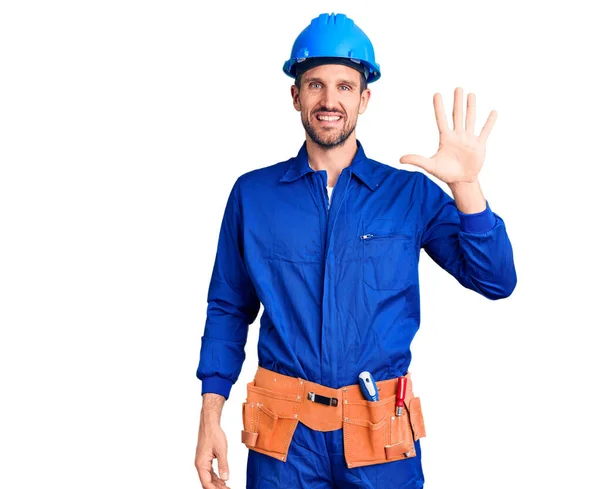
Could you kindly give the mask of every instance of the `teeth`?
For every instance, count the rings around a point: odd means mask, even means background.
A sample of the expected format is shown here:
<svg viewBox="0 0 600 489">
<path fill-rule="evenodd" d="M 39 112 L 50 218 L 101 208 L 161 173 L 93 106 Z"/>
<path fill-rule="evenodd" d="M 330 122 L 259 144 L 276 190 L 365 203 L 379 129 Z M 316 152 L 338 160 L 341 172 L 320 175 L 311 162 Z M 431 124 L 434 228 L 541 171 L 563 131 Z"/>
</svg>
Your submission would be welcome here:
<svg viewBox="0 0 600 489">
<path fill-rule="evenodd" d="M 340 116 L 317 116 L 318 120 L 325 121 L 337 121 L 342 117 Z"/>
</svg>

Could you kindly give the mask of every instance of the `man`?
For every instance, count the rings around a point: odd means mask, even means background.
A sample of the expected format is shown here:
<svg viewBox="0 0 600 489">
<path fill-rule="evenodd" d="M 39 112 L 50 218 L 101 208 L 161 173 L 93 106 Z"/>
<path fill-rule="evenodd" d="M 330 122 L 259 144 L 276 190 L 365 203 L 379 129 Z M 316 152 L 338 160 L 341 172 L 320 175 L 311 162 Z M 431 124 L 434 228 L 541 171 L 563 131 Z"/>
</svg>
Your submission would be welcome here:
<svg viewBox="0 0 600 489">
<path fill-rule="evenodd" d="M 203 403 L 195 462 L 203 488 L 223 487 L 228 477 L 227 442 L 220 424 L 221 409 L 241 371 L 248 328 L 258 314 L 260 303 L 264 305 L 258 345 L 259 371 L 248 387 L 248 400 L 243 407 L 243 441 L 248 447 L 247 488 L 423 487 L 419 438 L 424 436 L 419 399 L 414 397 L 407 372 L 411 358 L 410 345 L 420 323 L 417 265 L 421 249 L 466 287 L 494 300 L 509 296 L 517 283 L 511 247 L 502 219 L 491 211 L 476 179 L 484 161 L 485 144 L 497 116 L 493 110 L 478 137 L 474 134 L 475 96 L 468 94 L 466 122 L 463 126 L 462 89 L 455 89 L 452 131 L 448 127 L 439 93 L 434 96 L 435 113 L 440 133 L 440 148 L 432 158 L 405 154 L 399 162 L 417 165 L 449 185 L 454 200 L 423 173 L 396 169 L 368 158 L 355 133 L 358 116 L 366 110 L 371 93 L 367 85 L 381 77 L 368 36 L 345 16 L 321 14 L 298 37 L 283 71 L 296 79 L 290 93 L 306 132 L 306 140 L 295 158 L 246 173 L 236 180 L 226 205 L 208 297 L 208 310 L 197 375 L 202 381 Z M 369 370 L 381 399 L 374 402 L 359 398 L 358 375 Z M 213 458 L 217 458 L 218 476 L 212 468 Z M 398 408 L 391 402 L 398 396 Z"/>
</svg>

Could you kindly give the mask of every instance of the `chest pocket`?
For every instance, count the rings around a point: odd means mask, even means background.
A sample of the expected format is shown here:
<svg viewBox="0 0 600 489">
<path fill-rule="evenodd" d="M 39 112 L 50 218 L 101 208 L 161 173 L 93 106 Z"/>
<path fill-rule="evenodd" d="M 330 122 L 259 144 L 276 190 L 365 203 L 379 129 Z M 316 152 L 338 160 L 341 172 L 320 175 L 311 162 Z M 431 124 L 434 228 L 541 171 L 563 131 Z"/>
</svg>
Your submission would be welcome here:
<svg viewBox="0 0 600 489">
<path fill-rule="evenodd" d="M 360 237 L 363 255 L 362 266 L 362 277 L 365 284 L 375 290 L 401 290 L 417 281 L 417 255 L 415 250 L 414 237 L 410 232 L 402 229 L 400 223 L 393 219 L 373 219 L 363 225 L 363 232 Z"/>
</svg>

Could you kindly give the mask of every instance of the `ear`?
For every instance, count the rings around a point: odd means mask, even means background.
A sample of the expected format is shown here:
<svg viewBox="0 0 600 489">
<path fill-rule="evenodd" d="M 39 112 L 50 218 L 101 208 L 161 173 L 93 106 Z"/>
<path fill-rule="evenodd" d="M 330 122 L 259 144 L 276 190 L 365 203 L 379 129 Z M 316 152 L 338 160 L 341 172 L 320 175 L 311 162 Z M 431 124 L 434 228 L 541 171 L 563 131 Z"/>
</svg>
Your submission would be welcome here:
<svg viewBox="0 0 600 489">
<path fill-rule="evenodd" d="M 300 106 L 299 95 L 299 91 L 295 84 L 294 83 L 291 87 L 291 94 L 293 101 L 294 108 L 298 111 L 302 110 L 301 109 Z"/>
<path fill-rule="evenodd" d="M 362 92 L 360 102 L 359 109 L 358 113 L 361 114 L 365 112 L 369 102 L 371 93 L 370 89 L 367 88 Z"/>
</svg>

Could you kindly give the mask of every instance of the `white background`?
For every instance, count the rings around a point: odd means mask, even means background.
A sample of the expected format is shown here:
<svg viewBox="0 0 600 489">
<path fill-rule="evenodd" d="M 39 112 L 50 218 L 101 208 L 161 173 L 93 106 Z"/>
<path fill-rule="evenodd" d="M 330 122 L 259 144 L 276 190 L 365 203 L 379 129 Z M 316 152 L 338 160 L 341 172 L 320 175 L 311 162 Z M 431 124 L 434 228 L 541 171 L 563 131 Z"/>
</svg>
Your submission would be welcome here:
<svg viewBox="0 0 600 489">
<path fill-rule="evenodd" d="M 327 2 L 101 1 L 3 2 L 0 11 L 0 383 L 0 486 L 8 488 L 199 488 L 194 461 L 202 387 L 195 375 L 206 310 L 206 297 L 225 200 L 236 178 L 244 172 L 295 156 L 305 136 L 288 92 L 292 81 L 281 72 L 296 35 L 320 12 L 345 12 L 371 37 L 383 75 L 373 86 L 370 107 L 359 119 L 357 134 L 370 158 L 395 166 L 404 153 L 435 154 L 438 142 L 432 99 L 440 91 L 450 123 L 454 87 L 477 94 L 477 132 L 493 108 L 498 112 L 480 179 L 491 208 L 504 218 L 513 244 L 519 282 L 512 297 L 495 303 L 464 289 L 425 255 L 421 256 L 422 324 L 413 344 L 412 370 L 416 393 L 422 397 L 428 435 L 422 442 L 426 488 L 600 488 L 596 465 L 598 452 L 598 294 L 597 191 L 599 118 L 598 30 L 588 2 L 509 1 Z M 245 487 L 246 448 L 240 443 L 241 403 L 257 365 L 258 319 L 250 328 L 243 371 L 224 407 L 223 420 L 229 443 L 232 489 Z"/>
</svg>

